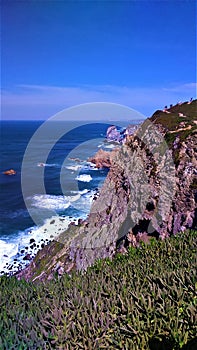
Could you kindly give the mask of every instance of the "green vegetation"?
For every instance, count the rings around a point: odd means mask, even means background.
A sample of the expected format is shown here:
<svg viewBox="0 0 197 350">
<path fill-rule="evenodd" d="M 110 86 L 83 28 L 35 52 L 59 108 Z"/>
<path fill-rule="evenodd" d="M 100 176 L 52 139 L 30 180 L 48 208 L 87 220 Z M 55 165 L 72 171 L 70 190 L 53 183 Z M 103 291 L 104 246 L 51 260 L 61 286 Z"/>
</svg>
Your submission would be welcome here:
<svg viewBox="0 0 197 350">
<path fill-rule="evenodd" d="M 195 133 L 197 129 L 197 123 L 196 125 L 197 117 L 197 100 L 193 100 L 189 105 L 187 102 L 180 104 L 178 104 L 168 109 L 167 108 L 167 113 L 160 110 L 156 111 L 150 119 L 153 123 L 162 125 L 162 126 L 166 132 L 165 139 L 170 147 L 178 134 L 180 138 L 180 141 L 184 141 L 189 135 Z M 185 126 L 181 126 L 181 122 L 185 124 Z M 191 127 L 190 129 L 186 130 L 190 125 Z M 184 129 L 181 131 L 174 131 Z"/>
<path fill-rule="evenodd" d="M 189 231 L 162 241 L 151 240 L 150 245 L 142 244 L 140 248 L 130 248 L 127 255 L 117 255 L 112 261 L 108 259 L 100 260 L 85 273 L 73 273 L 70 277 L 66 275 L 48 282 L 35 284 L 17 280 L 13 277 L 8 278 L 4 276 L 0 278 L 0 349 L 15 349 L 19 350 L 28 349 L 73 349 L 136 349 L 141 350 L 150 349 L 151 340 L 158 341 L 165 339 L 167 345 L 166 350 L 184 348 L 184 344 L 193 339 L 197 333 L 197 279 L 196 275 L 197 259 L 197 231 Z M 155 349 L 160 349 L 159 344 Z"/>
<path fill-rule="evenodd" d="M 168 109 L 167 108 L 167 112 L 171 112 L 169 114 L 160 110 L 156 111 L 150 119 L 153 122 L 159 123 L 161 124 L 169 130 L 176 130 L 177 127 L 180 122 L 188 122 L 193 124 L 193 121 L 196 120 L 197 114 L 197 100 L 194 100 L 191 104 L 187 104 L 187 102 L 184 103 L 180 105 L 178 104 Z M 183 113 L 184 117 L 179 116 L 179 113 Z"/>
</svg>

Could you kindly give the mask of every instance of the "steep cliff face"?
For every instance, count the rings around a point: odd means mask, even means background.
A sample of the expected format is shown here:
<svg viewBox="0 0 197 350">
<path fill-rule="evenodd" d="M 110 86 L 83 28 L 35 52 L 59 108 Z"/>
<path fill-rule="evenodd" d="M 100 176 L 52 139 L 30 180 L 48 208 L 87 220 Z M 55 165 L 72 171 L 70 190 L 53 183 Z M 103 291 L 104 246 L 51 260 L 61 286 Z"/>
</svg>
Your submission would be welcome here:
<svg viewBox="0 0 197 350">
<path fill-rule="evenodd" d="M 197 115 L 197 100 L 193 102 L 175 106 L 166 111 L 157 111 L 151 118 L 146 120 L 132 136 L 128 135 L 125 144 L 110 157 L 111 167 L 98 199 L 94 201 L 89 215 L 86 221 L 79 226 L 70 226 L 68 230 L 58 238 L 58 243 L 53 243 L 42 250 L 26 270 L 19 275 L 33 280 L 37 279 L 52 278 L 55 271 L 60 274 L 75 268 L 84 270 L 98 258 L 111 257 L 118 251 L 126 252 L 126 248 L 130 245 L 137 246 L 140 240 L 148 241 L 152 237 L 163 239 L 187 228 L 195 226 L 196 167 L 197 163 L 196 157 L 197 143 L 196 133 Z"/>
</svg>

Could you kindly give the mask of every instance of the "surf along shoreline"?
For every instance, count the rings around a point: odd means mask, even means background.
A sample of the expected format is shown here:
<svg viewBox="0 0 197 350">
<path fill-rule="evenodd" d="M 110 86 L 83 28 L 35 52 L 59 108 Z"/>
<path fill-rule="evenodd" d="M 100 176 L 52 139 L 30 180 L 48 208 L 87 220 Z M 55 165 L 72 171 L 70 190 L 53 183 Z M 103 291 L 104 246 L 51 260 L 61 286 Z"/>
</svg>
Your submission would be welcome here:
<svg viewBox="0 0 197 350">
<path fill-rule="evenodd" d="M 70 226 L 76 226 L 81 225 L 83 221 L 87 218 L 92 202 L 96 200 L 99 195 L 99 191 L 102 186 L 102 185 L 92 189 L 85 189 L 76 193 L 69 197 L 70 201 L 68 205 L 80 198 L 85 198 L 87 206 L 89 207 L 88 213 L 86 215 L 78 216 L 57 215 L 53 217 L 46 219 L 43 225 L 29 227 L 23 231 L 19 232 L 18 243 L 5 241 L 0 239 L 1 247 L 4 253 L 0 265 L 0 275 L 12 276 L 17 274 L 28 266 L 33 260 L 39 251 L 52 242 L 59 234 L 63 234 L 68 228 Z M 104 140 L 104 150 L 100 147 L 98 152 L 93 156 L 84 161 L 77 158 L 71 158 L 72 164 L 66 166 L 66 168 L 76 174 L 75 180 L 81 182 L 87 183 L 92 180 L 91 175 L 87 174 L 87 166 L 91 170 L 96 170 L 104 168 L 106 169 L 110 167 L 110 162 L 106 163 L 106 157 L 110 160 L 110 154 L 113 149 L 118 147 L 119 144 L 119 140 L 112 140 L 107 137 Z M 56 166 L 56 164 L 50 164 L 38 163 L 37 167 L 49 167 Z M 101 154 L 99 166 L 97 162 L 97 153 Z M 57 201 L 56 196 L 50 196 L 49 201 L 52 200 Z M 33 199 L 36 200 L 37 196 L 36 194 Z M 83 169 L 85 169 L 86 173 L 83 174 Z M 81 173 L 76 172 L 80 169 Z M 64 199 L 62 195 L 62 200 Z"/>
</svg>

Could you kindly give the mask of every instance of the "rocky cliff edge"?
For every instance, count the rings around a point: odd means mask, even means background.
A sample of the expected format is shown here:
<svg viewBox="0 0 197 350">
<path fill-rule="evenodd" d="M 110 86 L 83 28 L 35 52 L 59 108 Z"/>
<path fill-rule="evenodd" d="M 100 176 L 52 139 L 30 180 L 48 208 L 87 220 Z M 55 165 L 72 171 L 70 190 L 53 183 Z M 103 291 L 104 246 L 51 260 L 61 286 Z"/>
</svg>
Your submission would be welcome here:
<svg viewBox="0 0 197 350">
<path fill-rule="evenodd" d="M 60 276 L 64 273 L 70 273 L 72 269 L 85 270 L 97 259 L 108 257 L 112 258 L 117 252 L 127 253 L 127 246 L 138 246 L 140 240 L 148 242 L 150 238 L 162 239 L 196 226 L 195 212 L 196 204 L 197 175 L 196 171 L 197 165 L 196 153 L 197 147 L 197 100 L 194 101 L 179 104 L 163 111 L 159 110 L 154 113 L 152 117 L 146 120 L 133 135 L 128 135 L 126 141 L 110 158 L 110 170 L 98 198 L 93 202 L 88 219 L 78 226 L 70 226 L 67 231 L 60 235 L 57 240 L 42 249 L 27 268 L 18 274 L 18 278 L 24 277 L 28 280 L 41 280 L 53 278 L 55 273 Z"/>
</svg>

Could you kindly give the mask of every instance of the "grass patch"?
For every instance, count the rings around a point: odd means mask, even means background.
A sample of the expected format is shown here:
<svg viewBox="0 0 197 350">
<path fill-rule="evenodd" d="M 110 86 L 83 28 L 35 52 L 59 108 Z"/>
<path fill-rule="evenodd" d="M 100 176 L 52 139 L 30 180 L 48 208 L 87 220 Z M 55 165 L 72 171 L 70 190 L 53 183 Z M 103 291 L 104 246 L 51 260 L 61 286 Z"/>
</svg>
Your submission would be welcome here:
<svg viewBox="0 0 197 350">
<path fill-rule="evenodd" d="M 197 116 L 197 100 L 195 100 L 190 104 L 184 103 L 180 105 L 178 104 L 172 107 L 167 110 L 170 114 L 166 113 L 161 110 L 157 110 L 150 119 L 152 122 L 161 124 L 162 125 L 168 130 L 176 130 L 176 129 L 180 122 L 185 122 L 186 124 L 188 123 L 195 126 L 194 120 L 196 120 Z M 180 117 L 178 113 L 182 113 L 185 117 Z"/>
</svg>

